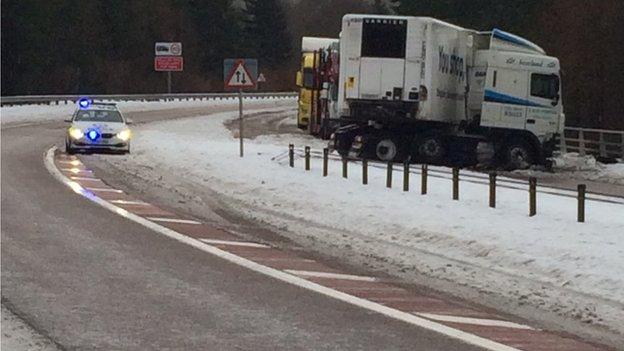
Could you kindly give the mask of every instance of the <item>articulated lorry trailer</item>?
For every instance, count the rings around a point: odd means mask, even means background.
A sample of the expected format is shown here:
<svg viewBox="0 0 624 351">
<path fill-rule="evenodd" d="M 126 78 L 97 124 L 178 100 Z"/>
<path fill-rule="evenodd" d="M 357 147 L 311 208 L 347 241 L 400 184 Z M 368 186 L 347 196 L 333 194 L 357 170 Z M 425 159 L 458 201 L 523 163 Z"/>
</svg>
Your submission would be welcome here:
<svg viewBox="0 0 624 351">
<path fill-rule="evenodd" d="M 328 107 L 322 102 L 327 101 L 321 97 L 323 91 L 323 82 L 327 79 L 324 73 L 329 69 L 330 61 L 332 57 L 330 48 L 335 46 L 337 52 L 338 39 L 331 38 L 311 37 L 303 37 L 301 55 L 300 68 L 297 73 L 296 82 L 299 89 L 297 124 L 298 128 L 308 130 L 310 134 L 317 135 L 320 133 L 320 116 Z"/>
<path fill-rule="evenodd" d="M 490 144 L 498 164 L 511 168 L 525 168 L 533 164 L 543 164 L 551 154 L 564 127 L 564 116 L 561 98 L 560 68 L 558 59 L 546 55 L 543 49 L 528 40 L 497 29 L 487 32 L 466 29 L 428 17 L 345 15 L 340 36 L 340 55 L 339 90 L 336 102 L 341 124 L 331 137 L 330 146 L 344 156 L 391 161 L 402 161 L 410 157 L 412 161 L 436 164 L 471 164 L 475 162 L 478 146 L 483 143 Z"/>
</svg>

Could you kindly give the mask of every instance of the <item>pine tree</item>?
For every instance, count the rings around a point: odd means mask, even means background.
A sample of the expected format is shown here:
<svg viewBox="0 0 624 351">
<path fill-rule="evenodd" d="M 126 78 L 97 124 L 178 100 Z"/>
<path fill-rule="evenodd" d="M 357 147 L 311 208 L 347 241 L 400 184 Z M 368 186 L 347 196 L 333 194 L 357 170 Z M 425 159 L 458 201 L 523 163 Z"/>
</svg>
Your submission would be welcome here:
<svg viewBox="0 0 624 351">
<path fill-rule="evenodd" d="M 291 45 L 284 10 L 279 0 L 245 0 L 245 12 L 246 18 L 244 22 L 244 32 L 246 39 L 246 43 L 250 48 L 247 54 L 252 55 L 258 58 L 261 64 L 273 68 L 286 66 L 291 56 Z"/>
</svg>

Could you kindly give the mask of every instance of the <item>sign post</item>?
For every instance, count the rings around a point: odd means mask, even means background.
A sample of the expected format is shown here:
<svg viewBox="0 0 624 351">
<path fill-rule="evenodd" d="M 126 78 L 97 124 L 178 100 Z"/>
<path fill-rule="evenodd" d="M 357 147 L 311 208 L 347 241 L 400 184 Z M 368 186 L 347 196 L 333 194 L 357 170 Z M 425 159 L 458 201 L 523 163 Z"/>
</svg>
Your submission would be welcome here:
<svg viewBox="0 0 624 351">
<path fill-rule="evenodd" d="M 239 145 L 240 157 L 244 157 L 244 150 L 243 135 L 244 129 L 243 116 L 243 89 L 256 89 L 257 65 L 257 60 L 253 59 L 226 59 L 224 62 L 224 85 L 226 90 L 238 90 L 239 106 Z"/>
<path fill-rule="evenodd" d="M 178 42 L 157 42 L 155 45 L 155 56 L 154 65 L 155 71 L 167 71 L 167 91 L 169 95 L 172 91 L 171 86 L 172 76 L 171 71 L 183 71 L 182 43 Z"/>
</svg>

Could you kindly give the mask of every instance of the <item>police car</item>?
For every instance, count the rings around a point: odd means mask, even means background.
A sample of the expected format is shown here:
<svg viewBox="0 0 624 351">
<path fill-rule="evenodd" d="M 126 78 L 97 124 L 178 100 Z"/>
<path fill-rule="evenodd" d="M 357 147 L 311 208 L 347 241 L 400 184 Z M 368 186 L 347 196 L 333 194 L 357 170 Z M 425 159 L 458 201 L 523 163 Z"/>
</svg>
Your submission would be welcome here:
<svg viewBox="0 0 624 351">
<path fill-rule="evenodd" d="M 124 153 L 130 153 L 130 144 L 131 132 L 128 126 L 131 122 L 125 119 L 114 103 L 97 103 L 86 100 L 80 100 L 78 104 L 79 108 L 75 111 L 71 119 L 65 121 L 72 124 L 67 130 L 66 141 L 66 153 L 73 154 L 79 151 L 108 151 Z"/>
</svg>

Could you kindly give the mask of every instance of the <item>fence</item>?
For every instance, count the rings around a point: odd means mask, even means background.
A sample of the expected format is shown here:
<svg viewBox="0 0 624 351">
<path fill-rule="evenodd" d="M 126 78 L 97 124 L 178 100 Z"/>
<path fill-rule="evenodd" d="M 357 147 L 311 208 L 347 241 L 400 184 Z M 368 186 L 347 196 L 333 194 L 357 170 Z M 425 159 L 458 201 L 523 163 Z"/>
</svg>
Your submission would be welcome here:
<svg viewBox="0 0 624 351">
<path fill-rule="evenodd" d="M 185 94 L 131 94 L 123 95 L 119 94 L 111 95 L 89 95 L 88 97 L 94 101 L 158 101 L 163 100 L 167 101 L 219 99 L 236 97 L 238 93 L 189 93 Z M 24 96 L 2 96 L 0 99 L 0 105 L 45 104 L 75 103 L 85 95 L 26 95 Z M 244 97 L 251 98 L 282 97 L 295 97 L 299 95 L 294 92 L 256 92 L 252 93 L 244 93 Z"/>
<path fill-rule="evenodd" d="M 624 131 L 593 129 L 566 127 L 560 148 L 562 152 L 577 152 L 581 155 L 592 155 L 607 158 L 624 158 Z"/>
</svg>

